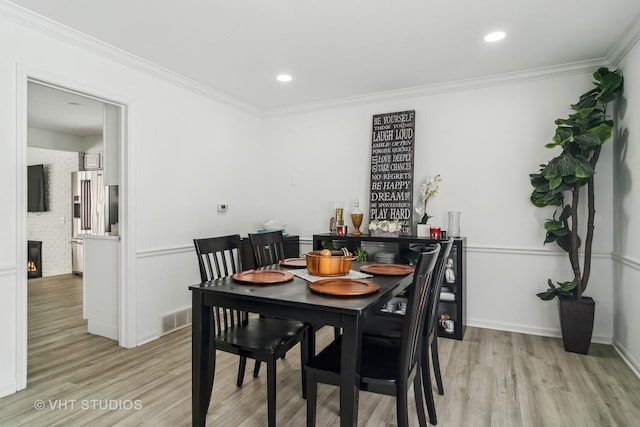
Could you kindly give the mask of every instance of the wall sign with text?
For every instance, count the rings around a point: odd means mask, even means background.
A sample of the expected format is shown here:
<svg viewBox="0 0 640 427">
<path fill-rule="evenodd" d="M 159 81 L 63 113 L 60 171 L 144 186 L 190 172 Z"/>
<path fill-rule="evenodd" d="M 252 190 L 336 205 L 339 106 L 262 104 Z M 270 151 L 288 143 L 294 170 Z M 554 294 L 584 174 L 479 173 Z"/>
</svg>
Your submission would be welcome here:
<svg viewBox="0 0 640 427">
<path fill-rule="evenodd" d="M 413 213 L 413 187 L 415 110 L 409 111 L 373 115 L 371 163 L 370 198 L 370 220 L 402 220 L 404 234 L 410 233 Z"/>
</svg>

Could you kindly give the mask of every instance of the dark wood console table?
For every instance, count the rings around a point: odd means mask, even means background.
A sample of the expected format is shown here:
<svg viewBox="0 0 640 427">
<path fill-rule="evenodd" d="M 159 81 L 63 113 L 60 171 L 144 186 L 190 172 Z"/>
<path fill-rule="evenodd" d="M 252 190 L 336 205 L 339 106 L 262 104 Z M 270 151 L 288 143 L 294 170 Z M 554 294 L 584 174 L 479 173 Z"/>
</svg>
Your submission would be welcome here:
<svg viewBox="0 0 640 427">
<path fill-rule="evenodd" d="M 466 237 L 455 238 L 449 258 L 453 260 L 453 267 L 455 274 L 455 282 L 451 283 L 444 282 L 445 292 L 441 297 L 438 314 L 447 313 L 454 322 L 454 333 L 445 332 L 443 327 L 439 325 L 439 336 L 461 340 L 463 339 L 466 327 Z M 398 254 L 407 254 L 410 250 L 419 251 L 422 246 L 440 242 L 429 238 L 407 235 L 395 237 L 380 237 L 367 234 L 356 236 L 350 234 L 343 236 L 325 233 L 313 235 L 313 250 L 319 250 L 323 248 L 323 241 L 330 241 L 335 248 L 347 247 L 350 252 L 355 253 L 356 249 L 360 248 L 364 242 L 388 243 L 396 245 Z M 398 262 L 408 263 L 408 259 L 402 259 Z M 446 296 L 453 297 L 447 299 Z"/>
</svg>

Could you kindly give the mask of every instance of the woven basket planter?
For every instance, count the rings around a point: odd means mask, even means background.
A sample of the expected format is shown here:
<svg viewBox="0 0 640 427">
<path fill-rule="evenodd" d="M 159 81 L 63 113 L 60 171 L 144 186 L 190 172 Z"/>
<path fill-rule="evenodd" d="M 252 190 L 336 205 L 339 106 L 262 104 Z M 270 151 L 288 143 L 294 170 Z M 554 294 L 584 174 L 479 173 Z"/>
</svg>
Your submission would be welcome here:
<svg viewBox="0 0 640 427">
<path fill-rule="evenodd" d="M 595 303 L 591 297 L 583 297 L 578 299 L 570 298 L 559 298 L 559 307 L 561 327 L 563 342 L 565 351 L 583 354 L 587 354 L 589 349 L 593 329 L 595 310 Z"/>
</svg>

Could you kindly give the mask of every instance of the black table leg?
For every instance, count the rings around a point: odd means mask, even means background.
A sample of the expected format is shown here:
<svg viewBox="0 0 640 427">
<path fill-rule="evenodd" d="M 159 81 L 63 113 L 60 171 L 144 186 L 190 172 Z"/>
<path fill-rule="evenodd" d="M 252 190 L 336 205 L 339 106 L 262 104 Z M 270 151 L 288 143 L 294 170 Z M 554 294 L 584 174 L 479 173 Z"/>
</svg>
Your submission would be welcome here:
<svg viewBox="0 0 640 427">
<path fill-rule="evenodd" d="M 211 308 L 204 306 L 203 299 L 203 293 L 197 290 L 193 290 L 192 295 L 192 412 L 192 425 L 205 427 L 206 421 L 206 416 L 211 396 L 215 366 L 215 350 L 209 351 L 212 344 L 210 335 L 211 331 Z"/>
<path fill-rule="evenodd" d="M 359 398 L 359 385 L 357 382 L 357 373 L 360 367 L 360 362 L 361 348 L 360 343 L 362 334 L 360 318 L 356 316 L 346 318 L 343 325 L 341 363 L 340 396 L 340 423 L 341 427 L 351 427 L 357 425 L 358 408 Z"/>
</svg>

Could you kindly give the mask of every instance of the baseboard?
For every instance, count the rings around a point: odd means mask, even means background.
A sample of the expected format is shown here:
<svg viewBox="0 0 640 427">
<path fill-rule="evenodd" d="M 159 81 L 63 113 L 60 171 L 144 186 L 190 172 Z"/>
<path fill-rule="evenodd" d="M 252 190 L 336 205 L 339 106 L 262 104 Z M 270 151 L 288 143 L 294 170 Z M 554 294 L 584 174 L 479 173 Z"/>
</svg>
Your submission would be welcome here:
<svg viewBox="0 0 640 427">
<path fill-rule="evenodd" d="M 640 379 L 640 365 L 627 350 L 618 340 L 614 339 L 613 342 L 613 346 L 622 359 L 629 367 L 636 376 Z"/>
<path fill-rule="evenodd" d="M 119 333 L 118 328 L 111 325 L 106 324 L 89 320 L 87 329 L 89 333 L 101 336 L 117 341 L 119 340 Z"/>
<path fill-rule="evenodd" d="M 483 321 L 481 320 L 467 319 L 467 326 L 477 327 L 481 328 L 497 330 L 541 336 L 556 338 L 561 338 L 561 332 L 559 329 L 547 328 L 532 327 L 524 325 L 499 322 Z M 592 342 L 594 343 L 610 345 L 612 344 L 612 338 L 604 336 L 594 335 L 592 337 Z"/>
<path fill-rule="evenodd" d="M 137 346 L 141 346 L 150 342 L 157 340 L 160 336 L 158 332 L 159 331 L 154 331 L 154 332 L 145 336 L 141 338 L 137 341 Z"/>
</svg>

